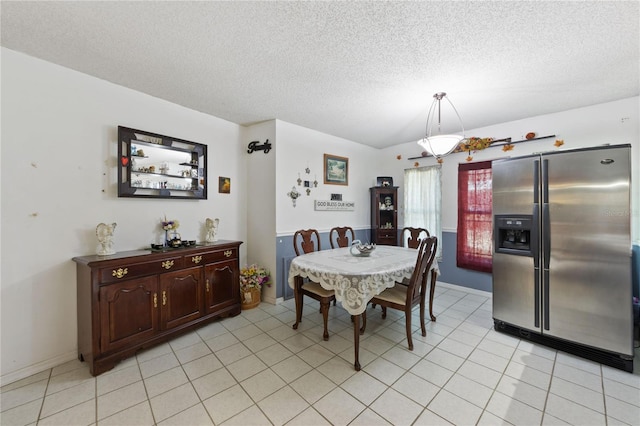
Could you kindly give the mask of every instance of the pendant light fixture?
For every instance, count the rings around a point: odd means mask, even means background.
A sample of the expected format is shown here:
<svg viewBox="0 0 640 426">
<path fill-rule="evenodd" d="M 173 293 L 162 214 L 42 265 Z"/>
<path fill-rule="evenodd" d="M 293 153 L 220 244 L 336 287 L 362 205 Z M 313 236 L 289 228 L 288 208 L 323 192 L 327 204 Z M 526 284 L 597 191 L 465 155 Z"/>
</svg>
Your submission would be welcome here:
<svg viewBox="0 0 640 426">
<path fill-rule="evenodd" d="M 420 146 L 437 159 L 450 153 L 465 139 L 464 132 L 464 128 L 460 116 L 455 108 L 444 92 L 439 92 L 433 95 L 434 99 L 429 110 L 427 117 L 425 136 L 417 142 Z M 441 130 L 442 104 L 443 99 L 447 99 L 446 100 L 457 117 L 462 135 L 454 134 L 442 134 Z"/>
</svg>

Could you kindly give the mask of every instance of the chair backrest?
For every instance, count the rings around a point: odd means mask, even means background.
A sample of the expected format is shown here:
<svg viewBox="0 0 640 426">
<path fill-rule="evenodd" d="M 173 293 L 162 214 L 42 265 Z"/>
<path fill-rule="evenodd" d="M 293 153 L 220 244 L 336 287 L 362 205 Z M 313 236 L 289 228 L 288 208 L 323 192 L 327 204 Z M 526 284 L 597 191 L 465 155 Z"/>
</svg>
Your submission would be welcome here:
<svg viewBox="0 0 640 426">
<path fill-rule="evenodd" d="M 418 248 L 422 239 L 430 237 L 430 234 L 428 230 L 424 228 L 404 227 L 400 235 L 401 240 L 400 243 L 401 246 L 405 246 L 409 248 Z"/>
<path fill-rule="evenodd" d="M 321 250 L 320 243 L 320 237 L 318 231 L 314 229 L 310 229 L 306 230 L 299 230 L 295 232 L 293 240 L 294 248 L 296 255 L 300 256 L 299 255 Z M 313 241 L 315 236 L 315 242 Z"/>
<path fill-rule="evenodd" d="M 411 305 L 420 298 L 420 294 L 425 291 L 426 287 L 428 273 L 435 258 L 437 250 L 437 237 L 428 237 L 421 240 L 418 249 L 418 256 L 416 262 L 416 266 L 410 279 L 407 291 L 407 297 L 406 304 Z"/>
<path fill-rule="evenodd" d="M 329 237 L 330 243 L 332 248 L 343 247 L 349 247 L 355 238 L 355 233 L 351 227 L 335 227 L 330 230 Z"/>
</svg>

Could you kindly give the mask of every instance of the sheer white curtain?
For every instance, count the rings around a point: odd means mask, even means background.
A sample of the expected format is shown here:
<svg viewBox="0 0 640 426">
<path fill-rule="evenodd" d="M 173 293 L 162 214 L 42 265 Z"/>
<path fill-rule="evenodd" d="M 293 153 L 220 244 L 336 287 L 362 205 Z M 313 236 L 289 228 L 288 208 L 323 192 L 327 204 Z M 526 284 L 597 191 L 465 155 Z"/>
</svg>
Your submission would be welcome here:
<svg viewBox="0 0 640 426">
<path fill-rule="evenodd" d="M 431 235 L 438 237 L 438 250 L 437 257 L 441 258 L 442 248 L 441 207 L 442 200 L 441 193 L 441 166 L 434 166 L 406 169 L 404 176 L 404 226 L 419 227 L 427 229 Z"/>
</svg>

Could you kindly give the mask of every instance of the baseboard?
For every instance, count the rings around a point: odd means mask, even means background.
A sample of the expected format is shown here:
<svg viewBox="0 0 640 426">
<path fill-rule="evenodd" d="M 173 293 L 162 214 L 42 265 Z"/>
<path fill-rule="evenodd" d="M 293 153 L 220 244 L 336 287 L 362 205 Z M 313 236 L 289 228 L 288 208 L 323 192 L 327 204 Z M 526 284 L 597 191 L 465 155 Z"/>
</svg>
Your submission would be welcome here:
<svg viewBox="0 0 640 426">
<path fill-rule="evenodd" d="M 53 368 L 70 361 L 76 359 L 78 355 L 76 351 L 66 353 L 46 360 L 0 376 L 0 386 L 3 386 L 31 376 L 46 370 Z"/>
<path fill-rule="evenodd" d="M 268 303 L 271 304 L 277 304 L 279 299 L 281 299 L 282 298 L 277 298 L 264 296 L 262 300 L 262 302 Z"/>
<path fill-rule="evenodd" d="M 486 297 L 492 297 L 492 292 L 481 290 L 471 288 L 460 285 L 453 284 L 437 281 L 436 288 L 441 287 L 456 290 L 462 291 Z"/>
</svg>

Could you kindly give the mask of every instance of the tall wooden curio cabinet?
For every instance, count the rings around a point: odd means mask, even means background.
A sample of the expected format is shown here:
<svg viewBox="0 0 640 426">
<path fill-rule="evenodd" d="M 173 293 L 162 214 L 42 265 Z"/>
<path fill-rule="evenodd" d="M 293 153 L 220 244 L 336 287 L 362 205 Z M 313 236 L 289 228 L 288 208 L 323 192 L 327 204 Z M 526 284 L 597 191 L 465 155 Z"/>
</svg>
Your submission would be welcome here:
<svg viewBox="0 0 640 426">
<path fill-rule="evenodd" d="M 371 211 L 371 238 L 372 242 L 380 245 L 397 245 L 397 187 L 370 187 Z"/>
</svg>

